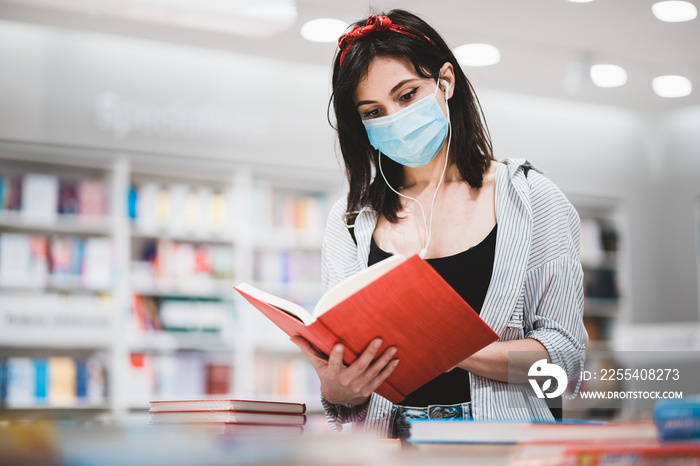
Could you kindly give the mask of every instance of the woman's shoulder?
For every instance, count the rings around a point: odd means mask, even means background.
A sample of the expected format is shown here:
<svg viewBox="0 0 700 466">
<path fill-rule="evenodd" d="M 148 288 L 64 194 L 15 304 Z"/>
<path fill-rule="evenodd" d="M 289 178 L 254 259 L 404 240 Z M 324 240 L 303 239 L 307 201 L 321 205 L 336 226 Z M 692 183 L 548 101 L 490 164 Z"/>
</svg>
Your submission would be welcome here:
<svg viewBox="0 0 700 466">
<path fill-rule="evenodd" d="M 509 158 L 501 161 L 506 167 L 508 171 L 510 183 L 514 185 L 519 184 L 522 189 L 527 189 L 533 213 L 537 209 L 550 209 L 556 205 L 565 204 L 570 204 L 565 195 L 557 185 L 539 168 L 526 159 L 516 158 L 518 159 Z M 525 181 L 524 185 L 521 181 Z"/>
<path fill-rule="evenodd" d="M 521 197 L 527 204 L 536 230 L 549 231 L 574 228 L 578 221 L 578 215 L 576 210 L 562 190 L 541 170 L 525 159 L 507 159 L 503 161 L 509 173 L 508 179 L 513 188 L 525 191 Z"/>
</svg>

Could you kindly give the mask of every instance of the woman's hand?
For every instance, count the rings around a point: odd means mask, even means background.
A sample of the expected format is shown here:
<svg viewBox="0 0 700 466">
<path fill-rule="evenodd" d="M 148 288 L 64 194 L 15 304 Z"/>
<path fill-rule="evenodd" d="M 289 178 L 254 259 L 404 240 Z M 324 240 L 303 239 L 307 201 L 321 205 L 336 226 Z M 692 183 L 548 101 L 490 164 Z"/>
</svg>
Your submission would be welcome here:
<svg viewBox="0 0 700 466">
<path fill-rule="evenodd" d="M 311 363 L 318 375 L 321 382 L 321 393 L 324 399 L 332 403 L 358 405 L 367 401 L 371 395 L 395 369 L 399 361 L 398 359 L 391 360 L 397 351 L 396 347 L 390 347 L 375 361 L 375 357 L 382 343 L 381 339 L 374 339 L 356 360 L 346 368 L 343 363 L 343 356 L 344 348 L 342 344 L 336 344 L 328 358 L 319 352 L 305 339 L 299 336 L 294 336 L 290 340 L 298 346 Z"/>
</svg>

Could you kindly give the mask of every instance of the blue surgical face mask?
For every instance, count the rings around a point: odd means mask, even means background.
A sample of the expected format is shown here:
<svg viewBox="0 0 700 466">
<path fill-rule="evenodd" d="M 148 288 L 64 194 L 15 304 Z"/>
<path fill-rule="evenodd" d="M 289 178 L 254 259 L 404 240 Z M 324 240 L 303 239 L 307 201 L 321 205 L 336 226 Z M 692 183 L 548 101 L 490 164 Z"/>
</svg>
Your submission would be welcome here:
<svg viewBox="0 0 700 466">
<path fill-rule="evenodd" d="M 434 93 L 403 109 L 391 115 L 367 120 L 363 120 L 371 145 L 389 158 L 402 165 L 410 167 L 419 167 L 427 165 L 436 155 L 447 136 L 449 121 L 445 116 L 436 98 L 436 94 L 439 87 L 439 80 Z"/>
</svg>

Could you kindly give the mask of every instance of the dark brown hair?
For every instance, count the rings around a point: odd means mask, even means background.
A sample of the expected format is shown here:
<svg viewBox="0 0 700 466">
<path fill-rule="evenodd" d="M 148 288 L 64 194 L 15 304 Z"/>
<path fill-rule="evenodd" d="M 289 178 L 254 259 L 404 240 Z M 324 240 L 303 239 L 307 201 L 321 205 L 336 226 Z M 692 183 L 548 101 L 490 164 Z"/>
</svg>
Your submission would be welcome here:
<svg viewBox="0 0 700 466">
<path fill-rule="evenodd" d="M 369 206 L 393 223 L 399 220 L 398 213 L 401 209 L 399 196 L 389 189 L 381 176 L 376 176 L 379 152 L 371 146 L 353 98 L 357 85 L 366 74 L 371 63 L 376 57 L 388 57 L 408 60 L 414 67 L 418 76 L 438 80 L 441 67 L 448 62 L 453 65 L 455 77 L 454 92 L 449 101 L 452 137 L 448 162 L 457 166 L 461 176 L 470 186 L 477 188 L 482 186 L 484 174 L 493 158 L 490 136 L 477 98 L 472 87 L 447 44 L 435 30 L 421 19 L 407 11 L 395 9 L 385 15 L 394 23 L 416 32 L 416 36 L 430 39 L 421 39 L 389 30 L 372 32 L 357 39 L 347 50 L 340 67 L 340 51 L 335 56 L 332 81 L 332 95 L 329 105 L 329 121 L 331 104 L 335 113 L 336 128 L 349 186 L 347 212 Z M 403 167 L 386 156 L 382 161 L 383 171 L 389 183 L 397 189 L 403 185 Z M 367 19 L 354 23 L 364 27 Z"/>
</svg>

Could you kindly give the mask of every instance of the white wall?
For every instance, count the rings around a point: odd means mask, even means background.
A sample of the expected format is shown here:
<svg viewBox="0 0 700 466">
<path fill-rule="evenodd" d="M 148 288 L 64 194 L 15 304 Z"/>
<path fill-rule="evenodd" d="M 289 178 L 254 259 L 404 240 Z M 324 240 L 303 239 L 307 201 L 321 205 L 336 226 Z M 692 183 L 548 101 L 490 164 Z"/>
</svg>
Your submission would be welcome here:
<svg viewBox="0 0 700 466">
<path fill-rule="evenodd" d="M 658 250 L 656 269 L 659 282 L 658 299 L 658 307 L 654 321 L 692 320 L 698 318 L 698 268 L 696 248 L 700 246 L 697 229 L 700 225 L 695 225 L 695 210 L 700 200 L 700 107 L 694 107 L 658 116 L 657 126 L 664 151 L 663 164 L 657 168 L 659 174 L 655 198 L 649 213 L 650 217 L 654 218 L 655 246 Z"/>
</svg>

